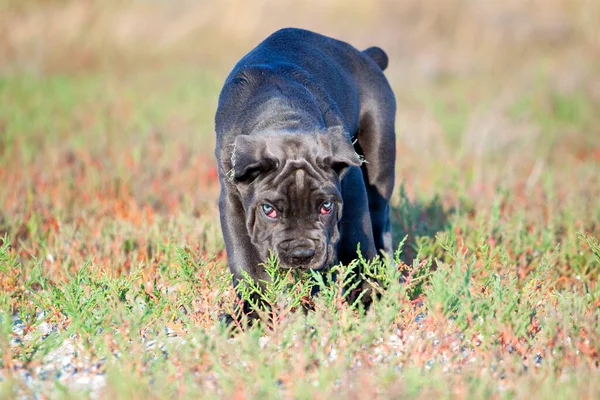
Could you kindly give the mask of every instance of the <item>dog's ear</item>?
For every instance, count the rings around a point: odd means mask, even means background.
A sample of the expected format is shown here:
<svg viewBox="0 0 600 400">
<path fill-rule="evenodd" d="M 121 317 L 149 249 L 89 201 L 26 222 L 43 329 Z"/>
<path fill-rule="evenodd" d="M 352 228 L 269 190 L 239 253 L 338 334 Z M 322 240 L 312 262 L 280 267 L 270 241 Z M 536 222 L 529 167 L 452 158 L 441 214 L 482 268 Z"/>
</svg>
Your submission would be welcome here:
<svg viewBox="0 0 600 400">
<path fill-rule="evenodd" d="M 342 127 L 336 126 L 328 129 L 328 135 L 330 142 L 330 155 L 324 158 L 324 163 L 330 167 L 338 174 L 341 179 L 349 166 L 361 166 L 363 161 L 361 158 L 356 152 L 351 142 L 350 136 L 346 134 Z"/>
<path fill-rule="evenodd" d="M 277 166 L 277 160 L 266 152 L 266 143 L 264 138 L 259 136 L 241 135 L 235 138 L 231 160 L 232 169 L 230 173 L 231 179 L 237 182 L 251 183 L 261 174 L 276 168 Z"/>
</svg>

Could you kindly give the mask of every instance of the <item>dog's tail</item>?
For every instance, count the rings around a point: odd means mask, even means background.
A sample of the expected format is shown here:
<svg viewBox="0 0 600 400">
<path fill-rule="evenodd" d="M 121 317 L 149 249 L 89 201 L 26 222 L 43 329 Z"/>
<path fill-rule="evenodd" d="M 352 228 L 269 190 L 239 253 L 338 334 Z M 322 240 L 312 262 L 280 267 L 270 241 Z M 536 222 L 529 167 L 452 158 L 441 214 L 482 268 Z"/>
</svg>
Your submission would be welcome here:
<svg viewBox="0 0 600 400">
<path fill-rule="evenodd" d="M 386 69 L 388 65 L 388 55 L 380 48 L 375 46 L 373 47 L 369 47 L 362 52 L 365 54 L 375 61 L 375 62 L 379 67 L 382 71 Z"/>
</svg>

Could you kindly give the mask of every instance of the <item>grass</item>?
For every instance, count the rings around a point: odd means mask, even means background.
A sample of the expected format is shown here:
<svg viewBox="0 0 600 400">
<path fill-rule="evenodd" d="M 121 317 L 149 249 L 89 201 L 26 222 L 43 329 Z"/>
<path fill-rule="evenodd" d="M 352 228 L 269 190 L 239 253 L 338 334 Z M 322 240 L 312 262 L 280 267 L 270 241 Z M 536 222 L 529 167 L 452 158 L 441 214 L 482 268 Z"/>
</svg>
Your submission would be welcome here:
<svg viewBox="0 0 600 400">
<path fill-rule="evenodd" d="M 56 51 L 36 67 L 27 44 L 12 64 L 4 59 L 0 79 L 0 397 L 232 398 L 433 398 L 598 398 L 600 394 L 600 244 L 600 117 L 594 112 L 600 105 L 594 78 L 600 67 L 592 51 L 577 53 L 594 39 L 586 33 L 590 25 L 576 23 L 562 42 L 548 47 L 543 35 L 500 50 L 515 62 L 489 68 L 485 61 L 499 47 L 481 48 L 481 55 L 462 43 L 478 31 L 474 22 L 450 40 L 444 34 L 452 17 L 466 24 L 472 14 L 439 14 L 425 2 L 417 11 L 434 17 L 421 27 L 413 69 L 432 43 L 443 43 L 467 58 L 467 72 L 458 69 L 449 57 L 440 77 L 407 79 L 392 42 L 382 44 L 392 55 L 388 74 L 398 99 L 397 189 L 392 203 L 396 263 L 358 259 L 350 266 L 335 266 L 328 276 L 281 273 L 272 259 L 266 264 L 274 280 L 264 291 L 249 281 L 242 296 L 269 303 L 271 311 L 259 313 L 263 322 L 234 333 L 218 319 L 223 312 L 232 312 L 237 301 L 227 269 L 216 204 L 219 188 L 215 170 L 213 120 L 218 93 L 227 72 L 220 59 L 205 65 L 181 55 L 199 42 L 202 54 L 222 54 L 232 60 L 239 57 L 236 44 L 229 53 L 218 49 L 223 31 L 213 40 L 187 38 L 173 50 L 172 59 L 148 49 L 145 41 L 125 59 L 113 55 L 117 46 L 110 41 L 106 55 L 97 45 L 113 9 L 105 5 L 78 51 L 48 26 Z M 379 296 L 367 312 L 342 290 L 351 267 L 372 280 Z M 8 2 L 13 17 L 32 18 L 42 9 L 31 2 L 28 8 Z M 20 35 L 0 39 L 0 54 L 14 54 Z M 578 9 L 573 5 L 564 20 L 578 22 Z M 388 11 L 395 18 L 411 18 L 410 12 Z M 530 57 L 513 57 L 523 45 Z M 586 60 L 583 67 L 574 68 L 570 60 Z M 307 295 L 316 285 L 321 291 L 317 298 Z M 392 23 L 380 16 L 380 30 Z M 116 68 L 101 67 L 114 59 Z"/>
<path fill-rule="evenodd" d="M 10 106 L 4 110 L 2 181 L 2 246 L 0 254 L 2 325 L 2 393 L 7 394 L 49 392 L 84 396 L 89 387 L 73 384 L 68 371 L 52 366 L 53 354 L 69 343 L 74 347 L 72 361 L 85 374 L 100 373 L 107 379 L 101 393 L 120 397 L 221 396 L 315 397 L 338 393 L 348 396 L 385 393 L 413 397 L 525 396 L 534 391 L 545 397 L 595 396 L 600 390 L 598 378 L 600 291 L 597 283 L 600 255 L 597 239 L 600 214 L 597 159 L 592 151 L 582 159 L 576 148 L 549 155 L 538 180 L 527 188 L 531 164 L 515 165 L 512 179 L 500 157 L 493 155 L 477 163 L 464 154 L 451 159 L 452 168 L 441 168 L 444 162 L 431 160 L 435 195 L 426 188 L 409 194 L 407 185 L 400 186 L 393 213 L 397 240 L 406 237 L 397 256 L 400 268 L 358 260 L 364 273 L 379 277 L 381 297 L 368 312 L 347 302 L 341 289 L 345 269 L 339 266 L 338 285 L 297 277 L 276 278 L 266 297 L 276 312 L 263 316 L 265 323 L 233 336 L 218 321 L 220 312 L 231 311 L 236 301 L 225 265 L 214 203 L 218 186 L 203 142 L 209 141 L 212 110 L 195 111 L 194 105 L 209 104 L 219 85 L 203 74 L 181 75 L 179 84 L 159 85 L 175 75 L 165 70 L 145 80 L 122 81 L 112 77 L 12 77 L 2 83 L 2 97 Z M 552 114 L 532 101 L 515 103 L 533 120 L 546 121 L 542 129 L 577 129 L 585 138 L 593 122 L 585 111 Z M 591 106 L 576 99 L 566 110 L 585 110 Z M 313 284 L 321 286 L 321 296 L 311 299 L 306 295 Z M 451 147 L 457 131 L 451 121 L 446 131 Z M 297 308 L 308 300 L 315 311 L 303 312 Z M 144 99 L 149 84 L 160 91 Z M 120 104 L 139 104 L 125 113 Z M 487 179 L 473 177 L 481 167 Z M 29 385 L 27 375 L 40 379 Z M 116 79 L 99 86 L 99 79 Z M 439 103 L 430 104 L 435 116 Z M 26 105 L 36 112 L 27 117 Z"/>
</svg>

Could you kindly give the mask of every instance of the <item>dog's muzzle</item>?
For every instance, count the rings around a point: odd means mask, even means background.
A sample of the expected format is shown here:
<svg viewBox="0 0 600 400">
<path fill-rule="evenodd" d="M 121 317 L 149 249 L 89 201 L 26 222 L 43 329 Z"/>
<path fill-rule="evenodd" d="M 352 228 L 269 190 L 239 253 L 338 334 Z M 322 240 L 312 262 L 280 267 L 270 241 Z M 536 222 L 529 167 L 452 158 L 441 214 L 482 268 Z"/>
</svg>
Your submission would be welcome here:
<svg viewBox="0 0 600 400">
<path fill-rule="evenodd" d="M 304 239 L 293 239 L 280 242 L 277 248 L 280 259 L 287 267 L 310 268 L 312 263 L 315 261 L 315 257 L 317 254 L 317 244 L 313 240 L 302 238 Z"/>
</svg>

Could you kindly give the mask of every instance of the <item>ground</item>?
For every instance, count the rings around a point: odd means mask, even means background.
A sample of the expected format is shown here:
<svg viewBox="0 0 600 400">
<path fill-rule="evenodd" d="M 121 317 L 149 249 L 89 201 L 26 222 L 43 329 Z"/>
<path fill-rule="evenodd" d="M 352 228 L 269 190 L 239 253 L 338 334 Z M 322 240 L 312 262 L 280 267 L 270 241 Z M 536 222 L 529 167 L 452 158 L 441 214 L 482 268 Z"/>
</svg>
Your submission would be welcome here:
<svg viewBox="0 0 600 400">
<path fill-rule="evenodd" d="M 113 2 L 27 1 L 0 1 L 0 397 L 115 397 L 352 398 L 445 397 L 470 398 L 600 398 L 600 244 L 600 45 L 597 24 L 600 8 L 595 2 L 557 0 L 517 2 L 436 1 L 295 3 L 279 2 L 170 3 L 132 2 L 126 7 Z M 364 275 L 378 277 L 380 297 L 368 311 L 347 302 L 341 289 L 345 266 L 338 266 L 338 281 L 328 286 L 302 276 L 279 275 L 272 259 L 273 291 L 263 294 L 274 312 L 262 314 L 263 323 L 234 333 L 219 323 L 219 314 L 231 311 L 236 300 L 227 268 L 218 219 L 213 119 L 219 90 L 233 63 L 271 31 L 286 25 L 305 27 L 349 41 L 362 48 L 379 44 L 391 56 L 387 74 L 397 97 L 397 187 L 392 204 L 397 263 L 356 261 Z M 305 296 L 314 284 L 323 285 L 319 298 Z"/>
</svg>

